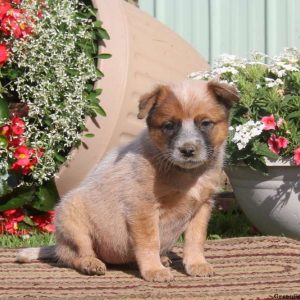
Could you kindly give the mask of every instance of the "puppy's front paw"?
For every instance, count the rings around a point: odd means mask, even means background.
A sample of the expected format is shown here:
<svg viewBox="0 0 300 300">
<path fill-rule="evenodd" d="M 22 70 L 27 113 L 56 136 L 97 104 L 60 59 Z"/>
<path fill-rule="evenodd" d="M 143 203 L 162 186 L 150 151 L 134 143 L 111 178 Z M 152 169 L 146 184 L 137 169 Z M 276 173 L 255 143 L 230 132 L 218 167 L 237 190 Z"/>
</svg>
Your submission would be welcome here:
<svg viewBox="0 0 300 300">
<path fill-rule="evenodd" d="M 91 275 L 104 275 L 106 271 L 106 267 L 104 263 L 100 260 L 94 257 L 81 257 L 76 260 L 75 267 L 78 271 L 84 274 Z"/>
<path fill-rule="evenodd" d="M 164 268 L 160 269 L 155 269 L 149 270 L 142 272 L 142 276 L 145 280 L 149 281 L 160 282 L 168 282 L 172 280 L 173 278 L 173 276 L 171 272 L 168 268 Z"/>
<path fill-rule="evenodd" d="M 160 258 L 161 262 L 164 267 L 168 267 L 170 266 L 172 262 L 170 258 L 167 256 L 161 256 Z"/>
<path fill-rule="evenodd" d="M 201 277 L 211 276 L 214 274 L 213 267 L 208 263 L 194 263 L 196 264 L 191 264 L 185 265 L 185 268 L 188 275 L 195 276 L 203 276 Z"/>
</svg>

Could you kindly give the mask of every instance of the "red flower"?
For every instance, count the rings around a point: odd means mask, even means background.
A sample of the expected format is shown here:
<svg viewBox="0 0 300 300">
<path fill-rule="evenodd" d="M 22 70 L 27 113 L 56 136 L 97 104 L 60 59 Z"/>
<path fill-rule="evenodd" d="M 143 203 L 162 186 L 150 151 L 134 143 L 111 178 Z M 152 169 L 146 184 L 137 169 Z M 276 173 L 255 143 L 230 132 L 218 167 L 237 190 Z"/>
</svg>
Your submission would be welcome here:
<svg viewBox="0 0 300 300">
<path fill-rule="evenodd" d="M 0 46 L 0 66 L 7 62 L 9 56 L 9 52 L 5 44 L 3 43 L 1 43 Z"/>
<path fill-rule="evenodd" d="M 298 148 L 294 150 L 294 160 L 296 164 L 296 165 L 300 165 L 300 147 L 298 147 Z"/>
<path fill-rule="evenodd" d="M 6 14 L 12 7 L 11 4 L 5 1 L 0 1 L 0 19 L 1 21 Z"/>
<path fill-rule="evenodd" d="M 12 164 L 11 169 L 15 171 L 20 171 L 23 173 L 21 174 L 27 175 L 31 170 L 31 164 L 30 157 L 33 151 L 26 146 L 18 146 L 20 147 L 16 148 L 14 155 L 17 160 Z"/>
<path fill-rule="evenodd" d="M 22 160 L 29 159 L 31 155 L 33 152 L 33 150 L 24 145 L 22 146 L 18 146 L 20 147 L 16 148 L 14 155 L 18 160 Z M 19 164 L 26 165 L 27 163 L 22 164 L 22 163 Z"/>
<path fill-rule="evenodd" d="M 276 123 L 275 119 L 273 115 L 269 115 L 271 116 L 266 116 L 261 119 L 261 121 L 264 125 L 263 131 L 264 130 L 271 130 L 276 128 Z"/>
<path fill-rule="evenodd" d="M 25 216 L 21 208 L 16 208 L 18 209 L 12 209 L 4 211 L 2 213 L 3 218 L 2 219 L 0 231 L 2 233 L 6 232 L 11 234 L 15 234 L 18 233 L 18 223 L 23 221 Z"/>
<path fill-rule="evenodd" d="M 16 221 L 12 220 L 6 220 L 4 223 L 4 231 L 11 234 L 16 234 L 18 231 L 18 223 Z"/>
<path fill-rule="evenodd" d="M 2 20 L 1 27 L 3 32 L 8 35 L 12 35 L 12 34 L 18 39 L 22 38 L 32 33 L 32 27 L 27 24 L 27 21 L 24 15 L 25 10 L 17 9 L 12 9 L 7 12 L 5 17 Z"/>
<path fill-rule="evenodd" d="M 25 142 L 25 137 L 21 136 L 20 137 L 14 138 L 12 137 L 9 141 L 9 147 L 13 147 L 15 148 L 24 144 Z"/>
<path fill-rule="evenodd" d="M 0 135 L 2 135 L 8 137 L 10 136 L 11 132 L 11 127 L 8 125 L 4 125 L 0 127 Z"/>
<path fill-rule="evenodd" d="M 42 151 L 30 148 L 24 145 L 17 147 L 15 151 L 14 156 L 17 160 L 12 164 L 11 169 L 11 170 L 15 171 L 20 172 L 24 175 L 28 175 L 34 168 L 34 166 L 38 164 L 38 160 L 37 158 L 42 156 L 43 152 Z"/>
<path fill-rule="evenodd" d="M 15 222 L 20 222 L 24 220 L 24 214 L 21 208 L 16 208 L 18 209 L 13 209 L 7 210 L 3 212 L 2 211 L 3 216 L 7 218 L 8 220 L 17 221 Z"/>
<path fill-rule="evenodd" d="M 11 126 L 13 134 L 18 135 L 16 136 L 22 135 L 25 131 L 25 122 L 20 118 L 15 116 L 11 118 L 12 125 Z"/>
<path fill-rule="evenodd" d="M 37 16 L 38 18 L 42 18 L 43 16 L 43 11 L 42 10 L 38 10 L 37 12 Z"/>
<path fill-rule="evenodd" d="M 274 135 L 273 133 L 272 135 L 268 140 L 268 146 L 271 151 L 277 154 L 279 154 L 280 150 L 286 148 L 288 146 L 289 142 L 285 137 L 279 136 L 281 137 L 276 137 L 275 133 Z"/>
<path fill-rule="evenodd" d="M 33 216 L 32 219 L 39 229 L 46 232 L 53 232 L 55 228 L 54 227 L 53 221 L 55 216 L 55 211 L 49 211 L 45 214 L 41 215 Z"/>
</svg>

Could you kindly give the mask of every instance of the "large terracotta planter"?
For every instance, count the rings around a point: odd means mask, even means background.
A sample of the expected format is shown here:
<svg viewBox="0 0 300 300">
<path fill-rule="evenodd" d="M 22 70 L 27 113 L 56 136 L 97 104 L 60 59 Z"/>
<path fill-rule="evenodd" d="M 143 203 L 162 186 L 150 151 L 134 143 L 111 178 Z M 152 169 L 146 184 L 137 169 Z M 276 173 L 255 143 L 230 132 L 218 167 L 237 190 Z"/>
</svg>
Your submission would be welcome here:
<svg viewBox="0 0 300 300">
<path fill-rule="evenodd" d="M 299 168 L 289 162 L 274 161 L 268 163 L 269 173 L 267 176 L 252 170 L 246 166 L 235 166 L 227 168 L 226 172 L 233 187 L 235 196 L 240 206 L 248 218 L 262 233 L 270 235 L 280 235 L 300 239 L 300 175 Z"/>
<path fill-rule="evenodd" d="M 99 52 L 112 53 L 112 59 L 99 61 L 100 68 L 106 76 L 96 83 L 96 87 L 102 87 L 101 103 L 107 113 L 107 118 L 100 117 L 94 122 L 88 118 L 86 124 L 90 132 L 95 134 L 95 138 L 83 139 L 85 145 L 73 151 L 72 158 L 67 165 L 63 166 L 56 180 L 57 187 L 61 196 L 71 189 L 78 185 L 87 174 L 101 159 L 106 152 L 114 146 L 126 142 L 139 133 L 144 126 L 144 122 L 137 120 L 137 105 L 139 96 L 148 91 L 156 84 L 183 79 L 190 73 L 196 70 L 204 70 L 209 67 L 205 60 L 188 44 L 176 34 L 150 16 L 122 0 L 93 0 L 94 6 L 98 9 L 99 17 L 112 38 L 99 48 Z"/>
</svg>

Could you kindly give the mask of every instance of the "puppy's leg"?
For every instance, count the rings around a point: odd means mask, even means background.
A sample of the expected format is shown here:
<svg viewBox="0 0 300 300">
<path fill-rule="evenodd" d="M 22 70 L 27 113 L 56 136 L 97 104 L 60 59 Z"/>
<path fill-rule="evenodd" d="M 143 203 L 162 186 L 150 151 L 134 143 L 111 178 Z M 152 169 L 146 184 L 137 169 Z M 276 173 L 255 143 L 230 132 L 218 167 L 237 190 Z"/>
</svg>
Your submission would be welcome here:
<svg viewBox="0 0 300 300">
<path fill-rule="evenodd" d="M 194 217 L 191 221 L 184 235 L 185 237 L 185 241 L 183 255 L 183 261 L 186 271 L 189 275 L 196 276 L 211 276 L 213 273 L 213 269 L 211 265 L 206 262 L 204 255 L 204 245 L 206 240 L 207 228 L 208 223 L 211 213 L 212 206 L 209 202 L 205 202 L 200 208 Z"/>
<path fill-rule="evenodd" d="M 74 268 L 81 273 L 89 275 L 101 275 L 105 274 L 106 268 L 105 264 L 100 260 L 96 256 L 93 249 L 93 243 L 90 234 L 89 226 L 85 219 L 84 210 L 77 201 L 77 205 L 68 205 L 68 207 L 61 207 L 57 216 L 56 225 L 56 256 L 63 265 Z"/>
<path fill-rule="evenodd" d="M 160 251 L 159 228 L 159 218 L 158 211 L 153 211 L 151 214 L 151 210 L 146 210 L 146 213 L 140 213 L 130 217 L 129 228 L 134 248 L 136 259 L 142 276 L 145 280 L 152 281 L 159 281 L 157 282 L 169 281 L 173 278 L 170 270 L 162 265 L 160 258 Z"/>
</svg>

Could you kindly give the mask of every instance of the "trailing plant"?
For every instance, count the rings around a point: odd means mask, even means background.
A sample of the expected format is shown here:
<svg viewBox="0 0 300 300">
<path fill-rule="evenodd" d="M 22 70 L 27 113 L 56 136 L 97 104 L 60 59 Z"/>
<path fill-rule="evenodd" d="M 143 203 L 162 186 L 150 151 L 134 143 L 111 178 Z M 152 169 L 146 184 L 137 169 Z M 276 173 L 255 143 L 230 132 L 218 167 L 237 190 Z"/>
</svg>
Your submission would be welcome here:
<svg viewBox="0 0 300 300">
<path fill-rule="evenodd" d="M 29 213 L 31 208 L 33 215 L 43 211 L 50 211 L 58 199 L 58 195 L 53 180 L 55 174 L 67 159 L 71 149 L 79 145 L 82 134 L 86 130 L 85 121 L 87 116 L 94 117 L 98 114 L 105 116 L 105 112 L 99 103 L 100 89 L 94 90 L 93 83 L 104 75 L 96 66 L 98 59 L 110 58 L 109 54 L 98 54 L 98 44 L 104 39 L 109 39 L 109 35 L 96 18 L 96 11 L 88 0 L 0 0 L 0 212 L 23 207 L 23 213 Z M 2 219 L 7 220 L 4 213 Z M 89 132 L 86 136 L 93 136 Z"/>
</svg>

